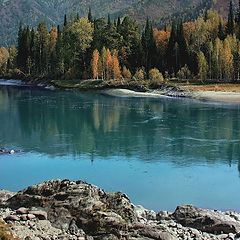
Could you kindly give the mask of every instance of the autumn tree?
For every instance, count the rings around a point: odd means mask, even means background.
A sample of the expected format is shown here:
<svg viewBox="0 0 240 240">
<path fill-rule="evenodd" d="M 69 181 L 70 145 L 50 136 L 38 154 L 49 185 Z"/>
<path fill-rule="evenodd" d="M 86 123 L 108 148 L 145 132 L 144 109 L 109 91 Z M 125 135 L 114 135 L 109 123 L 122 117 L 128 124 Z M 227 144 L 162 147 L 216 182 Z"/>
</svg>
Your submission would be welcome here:
<svg viewBox="0 0 240 240">
<path fill-rule="evenodd" d="M 130 70 L 125 67 L 127 66 L 124 66 L 122 71 L 122 75 L 124 79 L 129 80 L 132 78 L 132 75 Z"/>
<path fill-rule="evenodd" d="M 56 46 L 57 41 L 58 37 L 58 29 L 56 27 L 52 27 L 49 35 L 49 48 L 50 52 L 53 52 Z"/>
<path fill-rule="evenodd" d="M 100 59 L 99 55 L 99 52 L 96 48 L 93 53 L 92 60 L 92 71 L 93 79 L 98 79 L 99 77 L 99 57 Z"/>
<path fill-rule="evenodd" d="M 106 78 L 107 80 L 111 79 L 113 75 L 112 74 L 112 58 L 111 51 L 108 49 L 106 49 L 106 57 L 105 66 Z"/>
<path fill-rule="evenodd" d="M 139 68 L 136 72 L 134 76 L 134 79 L 138 80 L 141 81 L 139 80 L 144 80 L 146 75 L 144 68 Z"/>
<path fill-rule="evenodd" d="M 162 74 L 157 68 L 154 68 L 150 70 L 149 73 L 149 79 L 150 79 L 152 83 L 157 84 L 162 83 L 164 82 L 164 78 Z"/>
<path fill-rule="evenodd" d="M 122 75 L 121 77 L 121 71 L 119 62 L 118 57 L 116 49 L 114 52 L 113 50 L 112 61 L 112 68 L 113 76 L 114 80 L 118 80 L 121 79 Z"/>
<path fill-rule="evenodd" d="M 8 50 L 6 48 L 2 47 L 0 49 L 0 74 L 4 74 L 6 72 L 7 64 L 9 57 L 10 56 Z"/>
<path fill-rule="evenodd" d="M 220 55 L 220 63 L 222 70 L 221 68 L 222 75 L 222 79 L 225 80 L 229 81 L 233 79 L 233 71 L 234 73 L 233 64 L 233 57 L 231 49 L 229 44 L 229 40 L 227 39 L 225 39 L 223 43 L 223 47 L 221 48 Z"/>
<path fill-rule="evenodd" d="M 198 65 L 199 77 L 201 80 L 205 80 L 207 79 L 208 69 L 208 64 L 206 59 L 204 53 L 200 51 L 198 54 Z"/>
</svg>

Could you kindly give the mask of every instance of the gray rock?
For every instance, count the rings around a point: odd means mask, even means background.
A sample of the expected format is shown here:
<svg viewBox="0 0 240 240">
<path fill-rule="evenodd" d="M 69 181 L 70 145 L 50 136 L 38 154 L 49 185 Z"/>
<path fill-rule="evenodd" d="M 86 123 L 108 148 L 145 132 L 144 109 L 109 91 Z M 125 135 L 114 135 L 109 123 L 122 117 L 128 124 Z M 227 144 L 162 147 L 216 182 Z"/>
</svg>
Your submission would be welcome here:
<svg viewBox="0 0 240 240">
<path fill-rule="evenodd" d="M 143 228 L 139 230 L 138 229 L 138 233 L 142 236 L 152 239 L 167 240 L 178 240 L 178 238 L 166 230 L 154 228 L 146 227 Z"/>
<path fill-rule="evenodd" d="M 152 240 L 156 239 L 169 240 L 230 240 L 237 239 L 240 235 L 236 234 L 240 228 L 239 214 L 234 212 L 226 212 L 226 213 L 201 209 L 190 206 L 184 206 L 178 207 L 174 213 L 164 212 L 155 213 L 140 206 L 134 206 L 125 194 L 119 193 L 107 193 L 97 187 L 81 181 L 74 182 L 67 180 L 54 180 L 30 187 L 18 193 L 5 201 L 4 207 L 0 209 L 0 219 L 4 218 L 11 223 L 11 230 L 21 239 L 25 239 L 28 235 L 30 239 L 53 240 L 121 240 Z"/>
<path fill-rule="evenodd" d="M 143 207 L 144 206 L 138 205 L 136 206 L 135 207 L 135 211 L 137 215 L 138 219 L 152 220 L 156 220 L 156 213 L 153 211 L 148 210 Z"/>
<path fill-rule="evenodd" d="M 78 227 L 86 232 L 87 235 L 100 235 L 104 232 L 106 234 L 114 232 L 127 231 L 129 225 L 137 221 L 137 217 L 133 206 L 127 196 L 121 193 L 106 193 L 97 187 L 81 181 L 73 182 L 66 180 L 62 181 L 56 180 L 54 181 L 49 181 L 38 185 L 32 186 L 18 193 L 7 201 L 7 206 L 13 209 L 17 209 L 21 207 L 29 208 L 33 207 L 45 209 L 43 210 L 47 212 L 48 220 L 56 227 L 60 227 L 65 231 L 67 231 L 72 219 L 75 219 Z"/>
<path fill-rule="evenodd" d="M 16 210 L 17 215 L 18 214 L 28 214 L 28 209 L 23 207 L 22 207 Z"/>
<path fill-rule="evenodd" d="M 220 213 L 207 210 L 194 207 L 189 205 L 184 205 L 186 206 L 179 206 L 173 214 L 174 219 L 179 223 L 186 227 L 196 228 L 197 229 L 206 232 L 216 234 L 226 233 L 227 234 L 232 233 L 236 233 L 240 231 L 240 222 L 238 222 L 234 219 L 230 217 Z"/>
<path fill-rule="evenodd" d="M 27 218 L 28 220 L 32 220 L 36 218 L 37 217 L 33 214 L 27 214 Z"/>
<path fill-rule="evenodd" d="M 23 214 L 20 216 L 20 220 L 23 221 L 27 221 L 28 219 L 28 218 L 27 214 Z"/>
<path fill-rule="evenodd" d="M 170 212 L 164 211 L 159 211 L 161 212 L 157 213 L 156 218 L 158 221 L 165 220 L 170 220 L 171 218 L 170 214 L 168 213 Z"/>
<path fill-rule="evenodd" d="M 33 211 L 29 211 L 29 213 L 34 215 L 40 220 L 47 220 L 47 212 L 42 210 L 31 210 Z"/>
<path fill-rule="evenodd" d="M 4 190 L 0 190 L 0 207 L 4 207 L 7 200 L 13 196 L 14 196 L 15 193 Z"/>
<path fill-rule="evenodd" d="M 9 215 L 11 216 L 8 216 L 3 220 L 8 221 L 20 221 L 20 218 L 18 216 L 14 215 Z"/>
</svg>

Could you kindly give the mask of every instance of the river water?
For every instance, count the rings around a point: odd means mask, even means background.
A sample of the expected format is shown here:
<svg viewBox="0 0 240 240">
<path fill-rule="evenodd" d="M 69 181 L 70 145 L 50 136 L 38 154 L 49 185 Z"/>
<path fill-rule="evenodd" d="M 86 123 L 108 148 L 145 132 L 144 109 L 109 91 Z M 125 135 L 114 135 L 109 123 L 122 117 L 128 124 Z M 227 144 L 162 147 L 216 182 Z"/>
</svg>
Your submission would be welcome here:
<svg viewBox="0 0 240 240">
<path fill-rule="evenodd" d="M 84 93 L 65 91 L 52 91 L 6 87 L 0 87 L 0 146 L 9 149 L 19 149 L 19 153 L 11 155 L 0 155 L 0 188 L 16 191 L 35 183 L 50 179 L 60 178 L 81 179 L 103 188 L 108 191 L 121 191 L 127 194 L 135 204 L 139 204 L 154 210 L 174 210 L 177 205 L 188 203 L 207 208 L 226 210 L 240 210 L 239 200 L 240 196 L 240 105 L 229 105 L 199 102 L 187 99 L 172 99 L 116 98 L 102 95 L 98 93 Z"/>
</svg>

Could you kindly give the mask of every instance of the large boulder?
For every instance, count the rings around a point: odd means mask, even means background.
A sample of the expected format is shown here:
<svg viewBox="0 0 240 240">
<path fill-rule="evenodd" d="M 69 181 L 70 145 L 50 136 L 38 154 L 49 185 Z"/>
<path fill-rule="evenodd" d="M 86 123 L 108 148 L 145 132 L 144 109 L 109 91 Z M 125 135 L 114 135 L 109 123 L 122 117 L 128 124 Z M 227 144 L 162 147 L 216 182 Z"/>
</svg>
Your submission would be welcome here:
<svg viewBox="0 0 240 240">
<path fill-rule="evenodd" d="M 113 234 L 120 238 L 121 232 L 127 232 L 130 226 L 138 220 L 133 206 L 127 196 L 121 193 L 107 193 L 97 187 L 81 181 L 74 182 L 67 180 L 55 180 L 42 183 L 42 184 L 32 186 L 18 193 L 7 201 L 7 206 L 15 210 L 22 207 L 29 208 L 37 207 L 42 209 L 47 212 L 47 216 L 41 215 L 45 218 L 47 217 L 54 226 L 67 230 L 73 220 L 79 229 L 83 229 L 86 233 L 90 235 Z"/>
<path fill-rule="evenodd" d="M 236 233 L 240 232 L 240 222 L 231 217 L 219 212 L 207 210 L 191 206 L 192 205 L 184 205 L 186 206 L 181 206 L 177 207 L 176 211 L 172 215 L 176 222 L 180 223 L 181 224 L 186 227 L 189 227 L 197 229 L 207 233 L 220 234 L 224 233 L 227 234 L 232 233 Z"/>
</svg>

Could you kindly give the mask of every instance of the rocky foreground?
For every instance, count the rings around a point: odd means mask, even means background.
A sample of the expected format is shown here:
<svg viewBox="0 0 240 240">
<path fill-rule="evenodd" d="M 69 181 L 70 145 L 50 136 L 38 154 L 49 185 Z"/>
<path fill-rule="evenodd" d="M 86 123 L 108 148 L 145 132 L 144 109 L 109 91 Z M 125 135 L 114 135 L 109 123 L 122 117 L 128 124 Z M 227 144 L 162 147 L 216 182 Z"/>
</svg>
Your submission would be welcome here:
<svg viewBox="0 0 240 240">
<path fill-rule="evenodd" d="M 134 206 L 125 194 L 119 193 L 107 193 L 97 187 L 81 181 L 55 180 L 32 186 L 16 194 L 11 193 L 4 191 L 0 191 L 0 220 L 9 225 L 9 230 L 17 239 L 34 240 L 97 240 L 150 240 L 157 239 L 161 240 L 194 239 L 194 240 L 223 239 L 227 240 L 240 239 L 240 214 L 233 212 L 223 212 L 206 210 L 187 205 L 177 207 L 174 213 L 164 211 L 157 213 L 147 210 L 140 206 Z"/>
</svg>

